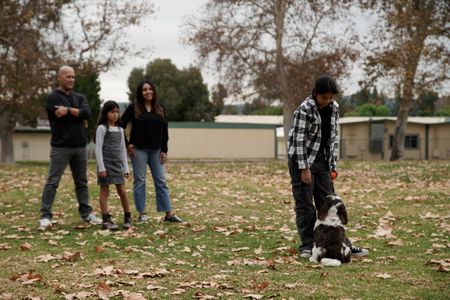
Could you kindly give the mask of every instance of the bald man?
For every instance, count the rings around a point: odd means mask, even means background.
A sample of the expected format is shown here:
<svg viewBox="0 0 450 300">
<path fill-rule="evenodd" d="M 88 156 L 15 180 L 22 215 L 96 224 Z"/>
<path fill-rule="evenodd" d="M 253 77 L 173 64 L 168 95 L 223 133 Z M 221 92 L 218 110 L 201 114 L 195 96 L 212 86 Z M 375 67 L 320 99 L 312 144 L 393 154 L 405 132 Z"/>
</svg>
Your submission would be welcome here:
<svg viewBox="0 0 450 300">
<path fill-rule="evenodd" d="M 66 167 L 69 164 L 74 182 L 79 214 L 84 221 L 99 225 L 101 222 L 92 212 L 92 208 L 89 204 L 89 198 L 87 180 L 87 155 L 86 151 L 87 137 L 87 129 L 85 125 L 91 114 L 89 106 L 85 96 L 79 93 L 73 91 L 75 80 L 75 72 L 73 68 L 69 66 L 62 66 L 58 72 L 58 77 L 59 87 L 52 91 L 47 98 L 47 104 L 46 108 L 51 129 L 51 141 L 50 164 L 48 177 L 42 194 L 41 217 L 39 223 L 39 230 L 43 231 L 49 228 L 52 223 L 52 206 L 54 202 L 58 185 Z"/>
</svg>

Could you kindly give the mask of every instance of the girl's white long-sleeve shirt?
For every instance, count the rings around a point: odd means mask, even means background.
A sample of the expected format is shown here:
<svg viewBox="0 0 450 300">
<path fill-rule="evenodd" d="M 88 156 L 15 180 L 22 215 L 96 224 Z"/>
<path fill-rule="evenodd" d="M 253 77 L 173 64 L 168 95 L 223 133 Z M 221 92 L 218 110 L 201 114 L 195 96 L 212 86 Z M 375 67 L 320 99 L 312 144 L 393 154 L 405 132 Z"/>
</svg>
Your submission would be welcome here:
<svg viewBox="0 0 450 300">
<path fill-rule="evenodd" d="M 98 169 L 98 172 L 105 171 L 105 167 L 103 159 L 103 150 L 102 152 L 104 140 L 107 130 L 106 125 L 98 125 L 96 132 L 96 144 L 95 151 Z M 128 163 L 127 158 L 124 133 L 123 129 L 120 127 L 114 126 L 116 127 L 109 127 L 109 132 L 120 132 L 120 147 L 121 151 L 120 155 L 124 173 L 129 173 Z"/>
</svg>

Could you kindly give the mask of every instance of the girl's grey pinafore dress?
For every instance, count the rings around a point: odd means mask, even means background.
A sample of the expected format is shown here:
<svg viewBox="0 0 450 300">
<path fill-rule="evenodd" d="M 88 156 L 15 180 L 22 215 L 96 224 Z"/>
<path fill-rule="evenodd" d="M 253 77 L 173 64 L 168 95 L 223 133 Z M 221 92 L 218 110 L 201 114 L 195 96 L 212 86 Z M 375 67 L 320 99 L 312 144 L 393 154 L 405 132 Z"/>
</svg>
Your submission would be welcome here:
<svg viewBox="0 0 450 300">
<path fill-rule="evenodd" d="M 103 160 L 107 174 L 104 178 L 97 176 L 97 181 L 99 185 L 124 184 L 124 170 L 122 165 L 121 152 L 121 134 L 120 129 L 116 132 L 111 132 L 108 127 L 105 134 L 102 151 L 103 156 Z"/>
</svg>

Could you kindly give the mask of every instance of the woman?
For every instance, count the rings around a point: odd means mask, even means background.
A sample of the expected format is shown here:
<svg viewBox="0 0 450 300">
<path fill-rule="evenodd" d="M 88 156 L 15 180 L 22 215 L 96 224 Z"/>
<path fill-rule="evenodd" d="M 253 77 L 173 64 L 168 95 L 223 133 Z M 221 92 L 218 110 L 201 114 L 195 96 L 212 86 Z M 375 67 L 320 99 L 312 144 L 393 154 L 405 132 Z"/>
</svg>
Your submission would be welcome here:
<svg viewBox="0 0 450 300">
<path fill-rule="evenodd" d="M 166 212 L 164 222 L 172 222 L 179 223 L 183 221 L 173 213 L 168 188 L 166 182 L 164 163 L 167 159 L 168 125 L 163 107 L 157 103 L 157 94 L 153 83 L 148 80 L 144 80 L 137 85 L 136 100 L 128 106 L 121 119 L 123 128 L 126 128 L 127 124 L 131 121 L 131 128 L 130 137 L 126 147 L 132 163 L 134 180 L 133 185 L 133 192 L 135 205 L 139 215 L 139 222 L 147 222 L 149 219 L 145 212 L 146 200 L 146 165 L 150 167 L 155 187 L 157 207 L 157 212 Z"/>
</svg>

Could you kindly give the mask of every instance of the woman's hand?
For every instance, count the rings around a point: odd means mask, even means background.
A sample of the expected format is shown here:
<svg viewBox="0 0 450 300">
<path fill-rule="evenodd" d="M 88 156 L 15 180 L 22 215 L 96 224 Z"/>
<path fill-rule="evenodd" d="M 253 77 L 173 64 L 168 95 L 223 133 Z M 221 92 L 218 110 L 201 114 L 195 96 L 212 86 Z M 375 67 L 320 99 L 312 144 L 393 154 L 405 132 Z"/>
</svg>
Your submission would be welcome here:
<svg viewBox="0 0 450 300">
<path fill-rule="evenodd" d="M 302 169 L 301 172 L 301 181 L 306 184 L 311 184 L 311 173 L 310 169 Z"/>
<path fill-rule="evenodd" d="M 124 173 L 124 177 L 127 179 L 131 178 L 130 177 L 130 174 L 128 173 Z"/>
<path fill-rule="evenodd" d="M 133 144 L 129 144 L 127 147 L 127 152 L 130 158 L 133 159 L 135 156 L 135 148 Z"/>
<path fill-rule="evenodd" d="M 160 157 L 160 162 L 161 164 L 165 164 L 165 163 L 167 160 L 167 154 L 163 152 L 161 152 Z"/>
<path fill-rule="evenodd" d="M 98 176 L 101 178 L 105 178 L 107 176 L 107 172 L 105 171 L 100 171 L 99 173 L 98 171 Z"/>
</svg>

